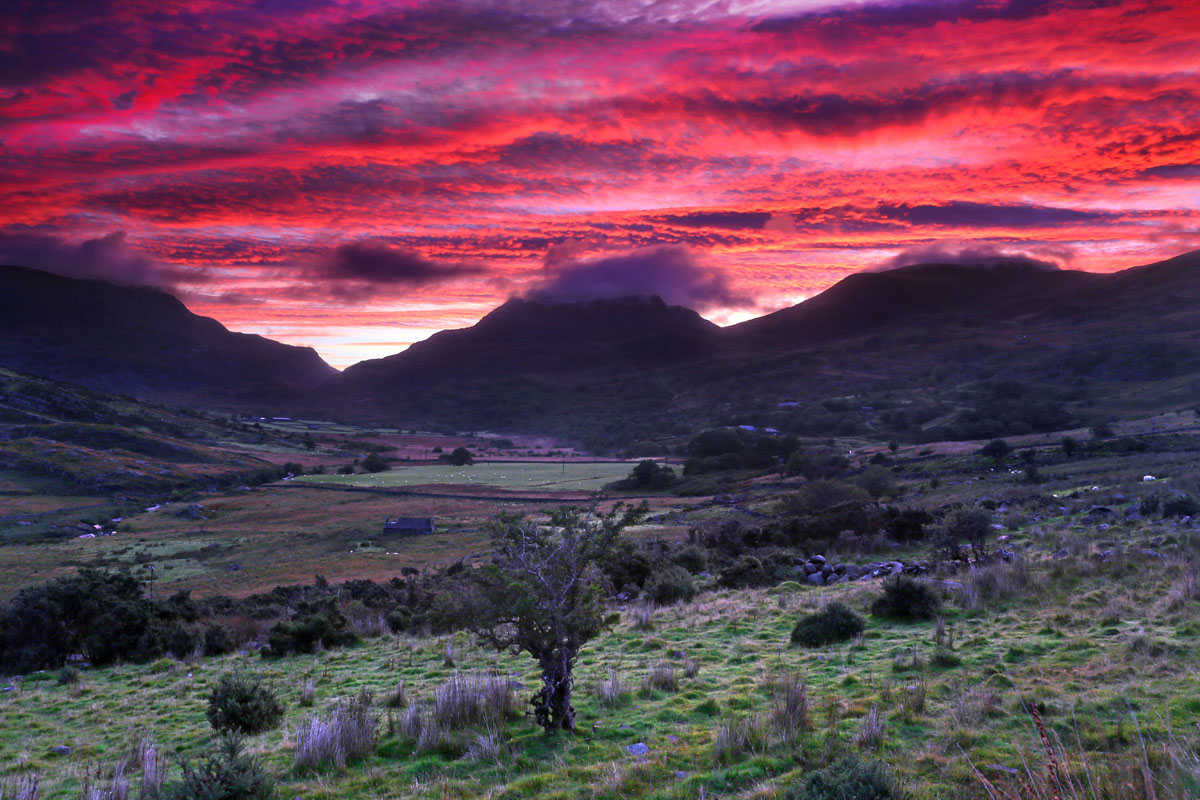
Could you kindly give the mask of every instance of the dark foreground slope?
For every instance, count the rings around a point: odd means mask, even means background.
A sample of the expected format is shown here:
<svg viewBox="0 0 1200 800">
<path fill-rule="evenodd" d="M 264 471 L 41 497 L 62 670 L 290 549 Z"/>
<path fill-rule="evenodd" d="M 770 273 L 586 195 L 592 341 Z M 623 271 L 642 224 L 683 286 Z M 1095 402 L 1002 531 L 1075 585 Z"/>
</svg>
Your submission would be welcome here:
<svg viewBox="0 0 1200 800">
<path fill-rule="evenodd" d="M 853 275 L 803 304 L 720 330 L 687 310 L 642 297 L 577 305 L 510 301 L 470 329 L 441 333 L 395 356 L 355 365 L 321 387 L 321 397 L 349 416 L 471 428 L 549 431 L 599 446 L 677 432 L 708 424 L 779 423 L 810 435 L 819 424 L 777 417 L 781 403 L 800 415 L 811 401 L 861 395 L 854 409 L 882 410 L 870 394 L 893 393 L 892 406 L 923 405 L 921 424 L 976 408 L 982 381 L 1022 383 L 1004 390 L 1022 408 L 986 409 L 1002 417 L 999 426 L 968 427 L 961 430 L 1006 432 L 1091 420 L 1108 414 L 1186 405 L 1200 384 L 1200 253 L 1111 274 L 1053 270 L 1015 261 L 981 266 L 930 264 Z M 865 432 L 921 434 L 910 422 L 864 412 L 859 421 Z"/>
<path fill-rule="evenodd" d="M 335 372 L 310 348 L 290 346 L 255 335 L 230 332 L 215 320 L 193 314 L 176 298 L 157 289 L 122 287 L 102 281 L 67 278 L 23 267 L 0 266 L 0 366 L 93 388 L 134 396 L 205 403 L 273 401 L 321 382 Z"/>
</svg>

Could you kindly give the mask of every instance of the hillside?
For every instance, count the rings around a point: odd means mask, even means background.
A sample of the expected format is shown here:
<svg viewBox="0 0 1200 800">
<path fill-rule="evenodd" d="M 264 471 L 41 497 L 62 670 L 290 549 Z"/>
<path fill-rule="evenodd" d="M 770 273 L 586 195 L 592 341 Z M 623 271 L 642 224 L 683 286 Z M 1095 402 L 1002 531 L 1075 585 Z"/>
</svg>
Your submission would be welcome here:
<svg viewBox="0 0 1200 800">
<path fill-rule="evenodd" d="M 841 420 L 852 429 L 919 439 L 928 435 L 913 425 L 939 425 L 927 436 L 976 438 L 991 434 L 979 428 L 957 430 L 946 423 L 964 414 L 991 420 L 996 409 L 982 409 L 989 382 L 1018 381 L 1017 394 L 1059 408 L 1013 412 L 990 432 L 997 435 L 1100 420 L 1115 414 L 1185 407 L 1200 384 L 1200 255 L 1189 255 L 1108 275 L 1051 269 L 1023 262 L 1002 262 L 985 267 L 926 263 L 885 272 L 855 274 L 799 305 L 720 330 L 686 309 L 668 307 L 656 298 L 593 302 L 585 306 L 512 300 L 469 329 L 441 333 L 397 355 L 355 365 L 321 387 L 321 398 L 338 398 L 338 412 L 354 417 L 475 429 L 545 431 L 601 448 L 713 424 L 752 424 L 818 435 L 824 411 L 811 405 L 831 398 L 862 413 Z"/>
<path fill-rule="evenodd" d="M 315 385 L 335 373 L 311 348 L 289 346 L 255 335 L 230 332 L 216 320 L 195 315 L 172 295 L 152 288 L 119 286 L 102 281 L 67 278 L 24 267 L 0 266 L 0 367 L 132 396 L 206 404 L 279 400 L 292 392 Z"/>
</svg>

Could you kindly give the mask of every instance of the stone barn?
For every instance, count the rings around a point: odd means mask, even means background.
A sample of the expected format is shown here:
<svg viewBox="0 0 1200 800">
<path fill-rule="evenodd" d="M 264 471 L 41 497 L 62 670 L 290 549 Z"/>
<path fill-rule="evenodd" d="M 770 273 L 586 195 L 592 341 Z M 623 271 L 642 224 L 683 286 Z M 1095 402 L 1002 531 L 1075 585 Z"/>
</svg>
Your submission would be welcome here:
<svg viewBox="0 0 1200 800">
<path fill-rule="evenodd" d="M 421 517 L 417 518 L 397 517 L 389 517 L 385 519 L 382 531 L 384 535 L 398 535 L 405 536 L 428 535 L 434 533 L 434 518 Z"/>
</svg>

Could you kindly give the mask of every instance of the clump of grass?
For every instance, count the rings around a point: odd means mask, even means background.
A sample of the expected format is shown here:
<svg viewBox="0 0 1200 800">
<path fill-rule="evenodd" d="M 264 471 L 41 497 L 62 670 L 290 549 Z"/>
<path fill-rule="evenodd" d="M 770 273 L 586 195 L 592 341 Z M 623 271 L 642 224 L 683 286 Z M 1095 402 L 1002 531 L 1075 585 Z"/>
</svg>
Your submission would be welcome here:
<svg viewBox="0 0 1200 800">
<path fill-rule="evenodd" d="M 1010 564 L 997 563 L 975 569 L 964 579 L 959 598 L 960 605 L 966 610 L 977 611 L 1026 596 L 1034 586 L 1032 576 L 1025 560 L 1017 560 Z"/>
<path fill-rule="evenodd" d="M 765 751 L 767 744 L 767 728 L 759 714 L 751 715 L 721 720 L 717 724 L 714 745 L 714 756 L 719 763 L 731 763 L 749 754 Z"/>
<path fill-rule="evenodd" d="M 148 799 L 157 797 L 161 790 L 166 777 L 167 766 L 165 757 L 151 738 L 143 737 L 138 744 L 136 755 L 136 760 L 141 769 L 139 797 Z"/>
<path fill-rule="evenodd" d="M 610 669 L 607 678 L 598 682 L 592 692 L 600 704 L 610 708 L 614 708 L 627 702 L 630 697 L 630 689 L 620 676 Z"/>
<path fill-rule="evenodd" d="M 518 702 L 510 684 L 507 680 L 498 676 L 471 674 L 455 674 L 435 690 L 433 704 L 433 717 L 439 723 L 450 728 L 459 728 L 482 723 L 498 723 L 518 714 Z"/>
<path fill-rule="evenodd" d="M 129 780 L 126 774 L 127 764 L 126 759 L 121 759 L 115 764 L 110 775 L 102 777 L 98 769 L 94 775 L 90 770 L 85 776 L 79 800 L 127 800 L 129 796 Z"/>
<path fill-rule="evenodd" d="M 302 707 L 312 707 L 315 701 L 315 694 L 316 688 L 314 679 L 308 676 L 301 686 L 298 703 Z"/>
<path fill-rule="evenodd" d="M 859 729 L 855 736 L 855 743 L 860 749 L 869 750 L 874 750 L 880 747 L 884 739 L 884 724 L 876 704 L 872 704 L 866 715 L 862 718 Z"/>
<path fill-rule="evenodd" d="M 806 684 L 800 676 L 792 672 L 776 679 L 773 684 L 770 720 L 772 728 L 781 736 L 784 742 L 789 744 L 795 741 L 803 731 L 811 730 L 810 705 Z"/>
<path fill-rule="evenodd" d="M 901 705 L 902 710 L 906 717 L 911 717 L 924 712 L 926 706 L 927 694 L 927 686 L 924 680 L 920 680 L 916 683 L 905 687 Z"/>
<path fill-rule="evenodd" d="M 57 676 L 57 683 L 60 685 L 72 685 L 80 683 L 82 679 L 82 672 L 76 667 L 67 665 L 60 669 Z"/>
<path fill-rule="evenodd" d="M 648 604 L 640 604 L 632 607 L 630 611 L 630 615 L 633 622 L 633 629 L 640 631 L 650 631 L 654 629 L 654 621 L 655 611 L 652 605 Z"/>
<path fill-rule="evenodd" d="M 679 689 L 674 666 L 668 662 L 660 661 L 651 667 L 646 679 L 646 684 L 648 688 L 671 692 Z"/>
<path fill-rule="evenodd" d="M 0 780 L 0 800 L 38 800 L 40 793 L 40 777 L 34 773 Z"/>
<path fill-rule="evenodd" d="M 505 747 L 503 737 L 497 729 L 489 725 L 482 731 L 476 733 L 472 736 L 464 755 L 465 759 L 480 761 L 500 761 L 505 752 Z"/>
<path fill-rule="evenodd" d="M 384 698 L 384 705 L 389 708 L 400 708 L 406 706 L 408 703 L 405 685 L 403 681 L 400 681 L 388 691 Z"/>
<path fill-rule="evenodd" d="M 695 679 L 699 674 L 701 666 L 698 660 L 690 657 L 684 659 L 682 664 L 685 676 L 689 679 Z"/>
<path fill-rule="evenodd" d="M 911 648 L 896 653 L 893 658 L 893 669 L 896 671 L 918 671 L 922 669 L 926 663 L 924 657 L 920 652 L 917 646 L 913 645 Z"/>
<path fill-rule="evenodd" d="M 308 719 L 296 732 L 293 767 L 299 770 L 331 765 L 338 769 L 344 769 L 347 762 L 364 757 L 374 750 L 378 719 L 371 709 L 371 694 L 365 690 L 351 701 L 337 705 L 327 717 L 315 716 Z"/>
</svg>

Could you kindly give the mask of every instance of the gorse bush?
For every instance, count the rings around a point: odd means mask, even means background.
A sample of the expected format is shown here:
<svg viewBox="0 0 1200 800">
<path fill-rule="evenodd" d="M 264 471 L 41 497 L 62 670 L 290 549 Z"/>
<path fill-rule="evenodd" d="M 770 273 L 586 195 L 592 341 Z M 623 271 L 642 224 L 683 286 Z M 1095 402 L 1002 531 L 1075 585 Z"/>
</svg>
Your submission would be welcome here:
<svg viewBox="0 0 1200 800">
<path fill-rule="evenodd" d="M 875 616 L 897 619 L 920 620 L 929 620 L 935 617 L 941 606 L 941 600 L 938 594 L 926 584 L 904 575 L 899 575 L 884 581 L 883 586 L 883 595 L 874 602 L 870 611 Z"/>
<path fill-rule="evenodd" d="M 284 715 L 284 709 L 275 693 L 256 680 L 240 675 L 224 675 L 210 695 L 205 715 L 214 729 L 220 732 L 235 732 L 245 734 L 256 734 L 277 727 Z"/>
<path fill-rule="evenodd" d="M 865 761 L 852 754 L 844 757 L 828 767 L 808 773 L 798 785 L 788 789 L 783 795 L 785 800 L 894 800 L 903 796 L 887 765 L 878 761 Z"/>
<path fill-rule="evenodd" d="M 670 565 L 653 574 L 647 582 L 644 589 L 646 597 L 655 603 L 666 604 L 691 600 L 696 592 L 692 576 L 686 569 L 677 565 Z"/>
<path fill-rule="evenodd" d="M 267 771 L 260 760 L 243 753 L 243 740 L 236 733 L 221 737 L 217 751 L 195 766 L 185 761 L 182 766 L 182 776 L 179 782 L 170 786 L 158 796 L 163 800 L 272 800 L 276 795 L 276 781 Z"/>
<path fill-rule="evenodd" d="M 293 653 L 314 653 L 320 647 L 338 647 L 357 643 L 358 638 L 351 628 L 347 619 L 331 598 L 323 602 L 315 604 L 307 604 L 295 618 L 277 623 L 268 632 L 268 648 L 263 651 L 264 656 L 281 656 Z"/>
<path fill-rule="evenodd" d="M 792 630 L 791 639 L 792 643 L 810 647 L 817 647 L 849 640 L 861 633 L 865 625 L 863 618 L 841 603 L 832 602 L 822 610 L 807 615 L 800 619 Z"/>
</svg>

